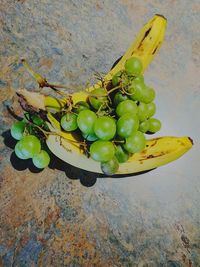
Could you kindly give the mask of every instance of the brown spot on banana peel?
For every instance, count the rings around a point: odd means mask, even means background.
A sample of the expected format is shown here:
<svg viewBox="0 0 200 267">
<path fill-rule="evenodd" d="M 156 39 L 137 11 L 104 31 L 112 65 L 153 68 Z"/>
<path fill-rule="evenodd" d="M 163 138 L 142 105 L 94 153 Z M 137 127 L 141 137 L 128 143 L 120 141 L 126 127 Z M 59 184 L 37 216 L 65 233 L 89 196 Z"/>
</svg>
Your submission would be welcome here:
<svg viewBox="0 0 200 267">
<path fill-rule="evenodd" d="M 47 119 L 46 114 L 48 113 L 44 110 L 39 108 L 37 108 L 29 104 L 26 99 L 23 95 L 17 92 L 16 94 L 17 94 L 19 98 L 18 100 L 23 110 L 31 114 L 32 115 L 39 115 L 42 119 L 46 120 Z"/>
<path fill-rule="evenodd" d="M 156 145 L 158 140 L 158 139 L 159 138 L 155 139 L 155 140 L 151 145 L 150 143 L 150 147 L 152 147 Z M 153 139 L 152 140 L 153 142 Z"/>
<path fill-rule="evenodd" d="M 155 48 L 153 52 L 152 51 L 152 55 L 154 55 L 160 45 L 160 42 Z"/>
<path fill-rule="evenodd" d="M 137 48 L 133 50 L 132 54 L 131 55 L 131 56 L 135 54 L 138 50 L 143 51 L 144 50 L 143 46 L 143 42 L 144 40 L 149 34 L 152 28 L 151 26 L 145 33 L 144 36 L 140 42 Z"/>
<path fill-rule="evenodd" d="M 138 161 L 143 162 L 145 160 L 159 157 L 169 153 L 169 151 L 164 151 L 166 152 L 161 151 L 159 154 L 155 155 L 152 154 L 144 156 L 143 158 Z"/>
<path fill-rule="evenodd" d="M 19 96 L 23 96 L 23 97 L 27 103 L 37 109 L 40 109 L 45 110 L 45 95 L 41 94 L 37 92 L 31 92 L 25 89 L 21 89 L 16 92 L 16 94 Z"/>
<path fill-rule="evenodd" d="M 145 149 L 140 153 L 142 154 L 142 158 L 140 159 L 139 160 L 140 164 L 142 161 L 142 164 L 144 160 L 155 158 L 165 155 L 170 153 L 170 151 L 166 150 L 168 151 L 162 151 L 158 154 L 154 155 L 153 154 L 147 155 L 144 154 L 147 152 L 147 149 Z M 163 137 L 159 137 L 157 138 L 156 138 L 155 142 L 152 142 L 154 143 L 150 145 L 150 147 L 155 146 L 159 138 L 160 139 Z M 180 140 L 178 140 L 178 142 L 181 146 L 185 147 L 186 145 L 185 143 Z M 187 137 L 191 144 L 192 145 L 194 144 L 192 138 L 188 137 Z"/>
<path fill-rule="evenodd" d="M 151 26 L 145 33 L 143 38 L 139 44 L 138 47 L 139 51 L 141 47 L 145 38 L 148 36 L 152 28 Z"/>
</svg>

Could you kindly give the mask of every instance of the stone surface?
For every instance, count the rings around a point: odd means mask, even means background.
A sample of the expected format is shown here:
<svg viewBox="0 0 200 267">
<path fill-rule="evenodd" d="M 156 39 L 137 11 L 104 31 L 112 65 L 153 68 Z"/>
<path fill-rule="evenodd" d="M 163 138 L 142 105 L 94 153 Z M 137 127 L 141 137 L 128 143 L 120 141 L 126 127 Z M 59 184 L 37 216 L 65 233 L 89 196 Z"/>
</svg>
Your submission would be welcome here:
<svg viewBox="0 0 200 267">
<path fill-rule="evenodd" d="M 186 267 L 200 266 L 200 216 L 199 209 L 200 197 L 199 144 L 200 131 L 199 122 L 200 84 L 199 80 L 200 70 L 200 4 L 199 0 L 140 1 L 122 0 L 113 1 L 47 0 L 1 0 L 0 11 L 0 22 L 1 26 L 0 43 L 0 125 L 2 134 L 0 148 L 1 169 L 0 176 L 0 266 L 74 266 L 109 266 L 116 267 L 137 266 L 141 267 L 164 266 L 169 267 L 182 266 Z M 13 106 L 16 115 L 22 114 L 15 99 L 15 89 L 22 88 L 33 89 L 38 87 L 18 62 L 18 58 L 26 58 L 31 64 L 36 69 L 50 81 L 66 84 L 72 88 L 84 86 L 95 71 L 106 73 L 114 61 L 123 54 L 133 40 L 135 35 L 142 25 L 156 13 L 162 14 L 169 18 L 165 41 L 159 53 L 145 74 L 147 83 L 154 87 L 157 93 L 156 103 L 158 108 L 157 116 L 164 123 L 159 135 L 190 135 L 194 140 L 194 147 L 180 159 L 168 165 L 142 175 L 122 178 L 99 178 L 69 166 L 54 158 L 51 167 L 39 172 L 28 162 L 17 161 L 13 152 L 14 143 L 9 136 L 9 128 L 15 120 L 9 111 L 9 107 Z"/>
</svg>

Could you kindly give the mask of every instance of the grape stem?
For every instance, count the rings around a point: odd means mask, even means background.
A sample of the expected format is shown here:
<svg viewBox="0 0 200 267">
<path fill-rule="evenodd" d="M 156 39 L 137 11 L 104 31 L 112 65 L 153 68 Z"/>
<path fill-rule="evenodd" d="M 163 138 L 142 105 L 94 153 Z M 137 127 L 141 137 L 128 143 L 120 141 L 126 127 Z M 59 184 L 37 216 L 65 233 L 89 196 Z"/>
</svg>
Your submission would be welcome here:
<svg viewBox="0 0 200 267">
<path fill-rule="evenodd" d="M 62 132 L 54 132 L 52 131 L 50 132 L 43 129 L 39 126 L 33 123 L 29 120 L 28 119 L 28 123 L 33 126 L 39 129 L 44 135 L 46 139 L 47 139 L 49 135 L 56 135 L 62 137 L 69 142 L 73 144 L 79 144 L 78 148 L 79 147 L 81 146 L 85 147 L 86 146 L 85 142 L 83 142 L 67 139 L 67 138 L 63 136 Z"/>
<path fill-rule="evenodd" d="M 111 142 L 116 143 L 120 143 L 124 144 L 126 142 L 123 140 L 114 140 Z"/>
<path fill-rule="evenodd" d="M 119 87 L 121 86 L 117 86 L 108 91 L 108 95 L 117 89 L 121 88 Z"/>
</svg>

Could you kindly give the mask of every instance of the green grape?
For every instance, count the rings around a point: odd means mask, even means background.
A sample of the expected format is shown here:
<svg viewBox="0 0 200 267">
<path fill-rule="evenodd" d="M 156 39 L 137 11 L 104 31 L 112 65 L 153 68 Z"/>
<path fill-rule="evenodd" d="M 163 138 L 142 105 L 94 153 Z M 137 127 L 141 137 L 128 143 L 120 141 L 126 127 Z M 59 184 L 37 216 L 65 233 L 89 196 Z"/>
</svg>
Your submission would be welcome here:
<svg viewBox="0 0 200 267">
<path fill-rule="evenodd" d="M 141 60 L 135 57 L 130 57 L 132 58 L 127 59 L 125 63 L 125 69 L 128 75 L 135 75 L 133 76 L 139 75 L 142 71 L 143 68 L 142 63 L 143 62 L 139 61 Z"/>
<path fill-rule="evenodd" d="M 140 152 L 145 148 L 146 142 L 145 137 L 143 133 L 139 131 L 136 132 L 127 138 L 126 137 L 126 142 L 123 146 L 125 150 L 131 153 L 135 153 Z"/>
<path fill-rule="evenodd" d="M 20 121 L 16 122 L 12 125 L 11 130 L 11 135 L 14 139 L 18 140 L 22 139 L 24 130 L 26 125 L 27 124 L 23 121 Z"/>
<path fill-rule="evenodd" d="M 112 175 L 116 173 L 118 171 L 119 167 L 119 163 L 116 157 L 113 157 L 112 159 L 106 162 L 102 162 L 101 165 L 101 169 L 104 174 L 108 175 Z"/>
<path fill-rule="evenodd" d="M 117 92 L 114 97 L 113 101 L 115 106 L 116 106 L 121 102 L 125 100 L 128 100 L 128 96 L 124 94 L 120 93 L 122 92 Z"/>
<path fill-rule="evenodd" d="M 148 117 L 148 108 L 147 104 L 146 104 L 142 102 L 140 102 L 138 106 L 138 117 L 140 121 L 141 122 L 147 119 Z"/>
<path fill-rule="evenodd" d="M 156 112 L 156 106 L 154 102 L 150 102 L 152 103 L 147 104 L 148 112 L 148 118 L 152 117 Z"/>
<path fill-rule="evenodd" d="M 90 156 L 96 161 L 102 162 L 106 162 L 112 159 L 115 153 L 115 149 L 113 143 L 109 141 L 98 140 L 91 144 L 90 149 Z"/>
<path fill-rule="evenodd" d="M 98 89 L 94 89 L 91 93 L 93 95 L 89 96 L 89 101 L 92 107 L 97 110 L 101 107 L 101 109 L 105 109 L 107 106 L 108 99 L 107 98 L 107 91 L 103 88 L 96 88 Z"/>
<path fill-rule="evenodd" d="M 136 82 L 133 84 L 134 88 L 134 92 L 130 97 L 131 99 L 143 102 L 147 104 L 153 101 L 155 97 L 155 91 L 151 88 L 147 87 L 143 82 Z"/>
<path fill-rule="evenodd" d="M 21 147 L 21 143 L 19 141 L 15 146 L 15 153 L 17 157 L 24 160 L 30 158 L 26 156 L 22 153 Z"/>
<path fill-rule="evenodd" d="M 38 168 L 44 168 L 48 166 L 50 162 L 50 157 L 48 153 L 44 150 L 41 150 L 40 153 L 35 155 L 32 160 L 34 165 Z"/>
<path fill-rule="evenodd" d="M 119 117 L 127 113 L 136 114 L 138 110 L 137 107 L 136 103 L 134 101 L 130 100 L 126 100 L 124 101 L 119 103 L 117 107 L 116 108 L 116 112 Z"/>
<path fill-rule="evenodd" d="M 121 145 L 117 145 L 116 148 L 115 155 L 119 163 L 123 163 L 127 161 L 129 157 L 129 153 L 124 150 Z"/>
<path fill-rule="evenodd" d="M 83 110 L 87 110 L 91 108 L 90 107 L 88 103 L 84 101 L 80 101 L 76 103 L 74 109 L 75 112 L 78 113 Z"/>
<path fill-rule="evenodd" d="M 135 80 L 133 81 L 140 82 L 144 83 L 144 76 L 141 74 L 137 76 L 133 79 Z"/>
<path fill-rule="evenodd" d="M 116 124 L 114 119 L 110 117 L 106 116 L 103 116 L 96 119 L 94 126 L 94 131 L 97 137 L 102 140 L 107 140 L 107 141 L 111 139 L 115 136 L 116 130 Z"/>
<path fill-rule="evenodd" d="M 155 118 L 150 118 L 149 121 L 149 132 L 153 132 L 152 133 L 158 132 L 161 128 L 161 124 L 160 120 L 159 120 Z"/>
<path fill-rule="evenodd" d="M 61 124 L 62 128 L 66 131 L 73 131 L 77 129 L 78 128 L 77 121 L 77 115 L 73 113 L 67 112 L 69 113 L 67 113 L 63 116 L 62 116 L 61 120 Z"/>
<path fill-rule="evenodd" d="M 31 158 L 35 155 L 39 153 L 41 149 L 41 145 L 39 140 L 36 136 L 32 135 L 27 135 L 29 136 L 25 136 L 17 143 L 19 143 L 19 147 L 22 154 L 27 158 Z"/>
<path fill-rule="evenodd" d="M 85 139 L 88 141 L 92 142 L 98 140 L 98 138 L 94 133 L 92 134 L 85 134 L 83 133 L 82 135 L 84 138 Z"/>
<path fill-rule="evenodd" d="M 112 78 L 112 85 L 115 87 L 118 85 L 121 79 L 121 76 L 122 72 L 120 71 L 116 73 Z"/>
<path fill-rule="evenodd" d="M 147 133 L 145 132 L 149 131 L 149 127 L 150 125 L 149 120 L 144 120 L 146 121 L 142 121 L 139 126 L 139 131 L 144 132 L 142 133 Z"/>
<path fill-rule="evenodd" d="M 42 120 L 39 116 L 35 115 L 32 115 L 31 118 L 33 123 L 39 126 L 42 126 L 43 122 L 44 124 L 43 118 Z"/>
<path fill-rule="evenodd" d="M 127 114 L 122 115 L 117 122 L 117 133 L 120 137 L 124 137 L 125 138 L 131 135 L 132 133 L 137 131 L 139 126 L 139 121 L 137 115 L 129 113 L 125 113 Z"/>
<path fill-rule="evenodd" d="M 128 87 L 128 92 L 132 95 L 128 96 L 133 100 L 142 101 L 145 89 L 146 89 L 146 87 L 144 83 L 140 81 L 133 81 L 129 88 Z"/>
<path fill-rule="evenodd" d="M 127 90 L 129 94 L 129 96 L 132 100 L 133 99 L 132 95 L 134 95 L 135 91 L 135 81 L 132 81 L 129 85 Z"/>
<path fill-rule="evenodd" d="M 155 92 L 152 88 L 146 87 L 146 89 L 145 89 L 142 102 L 146 103 L 147 104 L 151 103 L 154 99 L 155 97 Z"/>
<path fill-rule="evenodd" d="M 81 131 L 85 134 L 94 134 L 94 124 L 97 118 L 96 114 L 93 111 L 89 110 L 83 110 L 78 114 L 77 121 L 78 126 Z"/>
</svg>

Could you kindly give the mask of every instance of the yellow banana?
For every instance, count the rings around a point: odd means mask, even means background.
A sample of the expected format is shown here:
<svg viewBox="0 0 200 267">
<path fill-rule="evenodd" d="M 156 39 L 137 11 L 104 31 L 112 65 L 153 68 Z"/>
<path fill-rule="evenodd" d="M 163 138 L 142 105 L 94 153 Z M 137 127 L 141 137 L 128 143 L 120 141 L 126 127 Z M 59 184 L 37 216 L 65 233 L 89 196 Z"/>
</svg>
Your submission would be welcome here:
<svg viewBox="0 0 200 267">
<path fill-rule="evenodd" d="M 179 158 L 191 148 L 193 144 L 192 140 L 188 137 L 181 137 L 168 136 L 164 137 L 154 138 L 150 140 L 147 140 L 146 147 L 142 152 L 133 154 L 126 163 L 121 163 L 118 170 L 116 174 L 124 174 L 135 173 L 144 171 L 152 169 L 166 164 Z M 59 123 L 48 111 L 47 116 L 50 122 L 49 126 L 52 133 L 50 133 L 46 142 L 49 148 L 55 155 L 71 165 L 93 172 L 102 173 L 99 163 L 87 157 L 80 148 L 79 142 L 77 142 L 77 139 L 70 133 L 62 131 Z M 44 96 L 38 93 L 28 92 L 28 98 L 33 99 L 32 95 L 37 96 L 38 101 L 40 99 L 39 103 L 43 102 Z M 35 106 L 37 108 L 39 107 Z"/>
<path fill-rule="evenodd" d="M 114 74 L 123 69 L 125 64 L 126 60 L 132 56 L 138 57 L 141 61 L 143 66 L 143 73 L 151 62 L 158 51 L 163 41 L 164 37 L 165 30 L 167 25 L 167 20 L 161 15 L 155 15 L 140 31 L 136 37 L 136 39 L 124 55 L 112 70 L 110 70 L 104 78 L 104 80 L 109 82 Z M 54 87 L 56 85 L 49 84 L 46 79 L 32 69 L 25 60 L 21 60 L 23 64 L 30 74 L 36 79 L 38 83 L 41 87 L 46 86 Z M 47 95 L 44 99 L 45 103 L 44 104 L 45 107 L 51 107 L 51 109 L 56 108 L 54 109 L 58 111 L 61 107 L 62 108 L 65 103 L 65 99 L 61 100 L 53 99 Z M 72 95 L 72 99 L 74 104 L 80 101 L 85 101 L 88 95 L 83 92 L 77 92 Z M 95 89 L 102 86 L 100 81 L 94 85 L 86 89 L 87 92 L 90 92 Z"/>
<path fill-rule="evenodd" d="M 147 140 L 146 147 L 142 152 L 133 154 L 126 163 L 120 163 L 119 168 L 116 174 L 124 174 L 135 173 L 150 170 L 166 164 L 177 159 L 187 152 L 192 146 L 193 142 L 191 138 L 187 137 L 163 136 Z M 78 167 L 85 170 L 99 173 L 103 173 L 100 167 L 99 162 L 96 162 L 90 158 L 87 158 L 83 151 L 76 143 L 70 142 L 75 140 L 70 133 L 63 132 L 60 128 L 59 123 L 53 116 L 48 116 L 52 126 L 52 130 L 56 130 L 59 136 L 50 135 L 46 142 L 49 148 L 55 155 L 71 165 Z"/>
<path fill-rule="evenodd" d="M 132 56 L 138 57 L 141 61 L 143 66 L 143 73 L 153 59 L 157 53 L 163 41 L 166 27 L 167 25 L 167 20 L 161 15 L 155 15 L 140 31 L 136 37 L 135 42 L 129 47 L 127 51 L 112 70 L 110 70 L 104 78 L 105 81 L 109 82 L 114 74 L 123 69 L 125 64 L 126 60 Z M 41 87 L 47 86 L 57 90 L 57 92 L 62 93 L 55 88 L 62 88 L 60 87 L 66 88 L 65 86 L 61 86 L 57 85 L 49 84 L 46 79 L 32 69 L 23 58 L 22 62 L 24 66 L 28 71 L 36 80 Z M 87 98 L 87 94 L 83 92 L 77 92 L 72 95 L 72 99 L 74 104 L 80 101 L 85 101 Z M 86 89 L 87 92 L 90 92 L 95 89 L 102 86 L 101 81 Z M 53 101 L 48 104 L 53 106 Z M 58 106 L 55 102 L 55 108 L 58 108 Z"/>
<path fill-rule="evenodd" d="M 46 110 L 47 110 L 54 113 L 54 112 L 58 112 L 65 108 L 66 104 L 67 104 L 65 99 L 60 99 L 54 98 L 50 96 L 45 96 L 44 101 L 44 105 Z"/>
<path fill-rule="evenodd" d="M 154 138 L 147 141 L 146 148 L 140 153 L 136 153 L 125 163 L 120 164 L 117 174 L 124 174 L 140 172 L 152 169 L 168 163 L 178 158 L 188 151 L 192 146 L 192 140 L 188 137 L 171 137 Z M 164 38 L 164 35 L 167 22 L 163 16 L 159 15 L 155 15 L 142 29 L 137 36 L 135 41 L 117 64 L 103 79 L 109 83 L 109 82 L 114 74 L 123 69 L 126 60 L 132 56 L 138 57 L 143 63 L 143 73 L 158 51 Z M 52 132 L 47 139 L 47 145 L 54 154 L 63 160 L 72 165 L 86 170 L 95 172 L 102 173 L 99 163 L 91 159 L 86 157 L 73 135 L 70 133 L 63 132 L 60 128 L 59 122 L 48 112 L 47 116 L 51 124 L 49 125 Z M 37 93 L 33 96 L 38 100 L 34 102 L 40 104 L 40 109 L 48 110 L 49 107 L 58 111 L 63 108 L 66 103 L 66 100 L 51 99 L 53 98 Z M 48 86 L 55 89 L 55 86 L 51 85 L 40 75 L 36 73 L 25 62 L 25 66 L 31 74 L 38 82 L 41 87 Z M 72 95 L 72 99 L 74 104 L 79 101 L 86 101 L 88 94 L 83 92 L 77 92 Z M 25 93 L 21 91 L 28 103 L 30 98 L 34 107 L 32 93 L 26 91 Z M 100 81 L 96 84 L 86 89 L 86 92 L 90 92 L 94 89 L 102 86 Z"/>
<path fill-rule="evenodd" d="M 115 74 L 120 70 L 124 69 L 124 65 L 127 59 L 133 56 L 138 58 L 141 60 L 143 67 L 143 73 L 151 62 L 158 51 L 164 39 L 165 30 L 167 25 L 167 20 L 161 15 L 155 15 L 140 31 L 136 37 L 135 42 L 132 44 L 124 55 L 112 70 L 110 70 L 104 78 L 105 81 L 110 81 Z M 81 100 L 86 101 L 87 95 L 82 92 L 77 92 L 72 95 L 73 102 L 75 103 Z M 100 81 L 94 85 L 86 89 L 89 92 L 97 88 L 102 86 Z"/>
<path fill-rule="evenodd" d="M 192 146 L 192 140 L 188 137 L 177 137 L 168 136 L 164 137 L 154 138 L 147 141 L 146 147 L 142 152 L 133 154 L 128 160 L 127 162 L 119 164 L 119 169 L 116 174 L 127 174 L 136 173 L 153 169 L 166 164 L 177 159 L 189 150 Z M 68 163 L 79 168 L 89 171 L 98 173 L 102 173 L 99 162 L 96 162 L 90 158 L 86 158 L 85 154 L 81 153 L 79 149 L 65 139 L 51 134 L 47 140 L 47 144 L 49 148 L 55 155 L 63 160 Z"/>
</svg>

